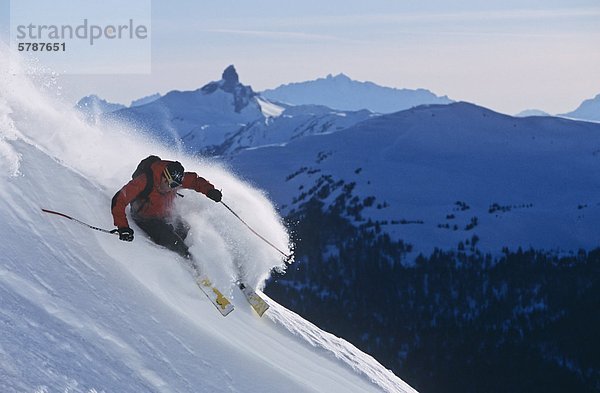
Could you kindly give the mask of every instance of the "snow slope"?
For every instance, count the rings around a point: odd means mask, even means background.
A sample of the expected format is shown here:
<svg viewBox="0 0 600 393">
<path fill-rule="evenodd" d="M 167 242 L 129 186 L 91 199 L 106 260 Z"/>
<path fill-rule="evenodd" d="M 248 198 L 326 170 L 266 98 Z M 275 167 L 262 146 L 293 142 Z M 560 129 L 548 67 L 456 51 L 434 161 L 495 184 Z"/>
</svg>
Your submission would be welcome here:
<svg viewBox="0 0 600 393">
<path fill-rule="evenodd" d="M 348 343 L 325 332 L 270 300 L 271 308 L 262 319 L 255 315 L 232 283 L 236 265 L 243 264 L 249 284 L 260 288 L 271 269 L 282 264 L 276 253 L 257 240 L 224 209 L 203 196 L 188 192 L 178 203 L 193 227 L 189 237 L 192 252 L 220 288 L 232 298 L 237 310 L 224 319 L 195 286 L 183 262 L 172 253 L 152 244 L 139 233 L 133 243 L 118 242 L 117 237 L 88 229 L 68 220 L 42 214 L 40 207 L 58 210 L 100 227 L 111 228 L 110 201 L 113 194 L 127 180 L 139 159 L 151 153 L 181 160 L 187 169 L 199 172 L 223 190 L 225 201 L 279 247 L 286 248 L 289 237 L 270 203 L 263 194 L 219 167 L 163 148 L 125 128 L 91 126 L 81 121 L 71 108 L 62 107 L 41 95 L 29 81 L 18 75 L 1 74 L 0 81 L 0 191 L 0 327 L 0 391 L 5 392 L 369 392 L 413 392 L 411 388 L 369 356 Z M 5 47 L 0 59 L 7 59 Z"/>
</svg>

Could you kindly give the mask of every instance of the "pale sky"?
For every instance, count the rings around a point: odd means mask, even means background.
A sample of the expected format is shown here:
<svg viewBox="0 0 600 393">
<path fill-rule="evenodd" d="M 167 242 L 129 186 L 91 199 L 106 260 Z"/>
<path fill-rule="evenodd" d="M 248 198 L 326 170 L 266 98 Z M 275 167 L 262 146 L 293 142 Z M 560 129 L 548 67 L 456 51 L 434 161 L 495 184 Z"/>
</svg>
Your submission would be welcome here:
<svg viewBox="0 0 600 393">
<path fill-rule="evenodd" d="M 59 80 L 65 99 L 75 101 L 83 95 L 95 93 L 109 100 L 128 104 L 132 99 L 158 92 L 163 94 L 170 90 L 192 90 L 219 78 L 224 67 L 234 63 L 243 83 L 258 91 L 285 83 L 304 81 L 342 72 L 354 79 L 397 88 L 426 88 L 437 94 L 475 103 L 504 113 L 513 114 L 525 109 L 540 109 L 553 114 L 573 110 L 584 100 L 600 94 L 600 2 L 596 0 L 490 0 L 486 1 L 464 0 L 458 5 L 448 1 L 338 0 L 306 0 L 295 2 L 267 0 L 258 1 L 208 0 L 164 1 L 154 0 L 151 7 L 152 73 L 148 75 L 69 76 Z M 6 16 L 8 7 L 5 3 L 2 11 Z"/>
</svg>

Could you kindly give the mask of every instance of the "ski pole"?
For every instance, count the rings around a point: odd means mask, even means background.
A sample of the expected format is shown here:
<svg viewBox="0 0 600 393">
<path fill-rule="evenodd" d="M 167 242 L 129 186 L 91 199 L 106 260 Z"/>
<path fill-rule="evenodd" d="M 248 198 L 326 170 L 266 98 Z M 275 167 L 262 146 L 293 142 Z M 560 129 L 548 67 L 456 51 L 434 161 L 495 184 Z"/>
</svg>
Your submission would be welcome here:
<svg viewBox="0 0 600 393">
<path fill-rule="evenodd" d="M 81 221 L 77 219 L 62 213 L 42 208 L 41 210 L 46 213 L 57 215 L 68 219 L 94 230 L 110 234 L 117 234 L 118 236 L 118 231 L 117 229 L 109 230 L 104 229 L 93 226 Z"/>
<path fill-rule="evenodd" d="M 284 256 L 286 262 L 289 262 L 293 256 L 293 254 L 287 254 L 282 251 L 261 235 L 252 228 L 236 213 L 226 204 L 222 201 L 220 201 L 223 205 L 254 234 L 262 240 L 267 244 Z"/>
</svg>

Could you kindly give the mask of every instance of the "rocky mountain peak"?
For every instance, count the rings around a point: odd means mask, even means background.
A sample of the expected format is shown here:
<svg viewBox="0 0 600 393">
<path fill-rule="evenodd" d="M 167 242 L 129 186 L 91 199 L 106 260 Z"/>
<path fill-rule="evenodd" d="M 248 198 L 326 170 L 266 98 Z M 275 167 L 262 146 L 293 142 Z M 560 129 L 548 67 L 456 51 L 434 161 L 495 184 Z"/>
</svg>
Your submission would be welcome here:
<svg viewBox="0 0 600 393">
<path fill-rule="evenodd" d="M 224 85 L 227 86 L 235 87 L 239 82 L 239 76 L 234 66 L 235 65 L 229 65 L 224 71 L 222 75 L 222 80 L 224 81 Z"/>
<path fill-rule="evenodd" d="M 235 65 L 230 65 L 222 72 L 222 80 L 208 83 L 200 89 L 205 94 L 211 94 L 218 90 L 221 90 L 234 95 L 234 110 L 238 113 L 249 104 L 251 98 L 257 95 L 250 86 L 245 86 L 239 82 L 239 76 L 234 66 Z"/>
</svg>

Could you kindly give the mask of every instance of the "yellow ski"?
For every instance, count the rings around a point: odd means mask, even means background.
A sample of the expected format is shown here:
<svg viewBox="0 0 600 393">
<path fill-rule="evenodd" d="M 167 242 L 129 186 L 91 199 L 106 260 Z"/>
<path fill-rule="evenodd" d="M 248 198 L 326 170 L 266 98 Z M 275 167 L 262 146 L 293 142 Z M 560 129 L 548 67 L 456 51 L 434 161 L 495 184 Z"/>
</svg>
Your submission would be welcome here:
<svg viewBox="0 0 600 393">
<path fill-rule="evenodd" d="M 215 306 L 223 316 L 226 316 L 235 309 L 230 300 L 225 297 L 212 283 L 206 275 L 201 276 L 196 278 L 196 282 L 199 287 L 205 293 L 208 298 Z"/>
<path fill-rule="evenodd" d="M 262 317 L 263 314 L 268 310 L 269 306 L 263 298 L 259 295 L 250 287 L 246 285 L 239 280 L 237 284 L 249 303 L 254 309 L 258 315 Z"/>
</svg>

